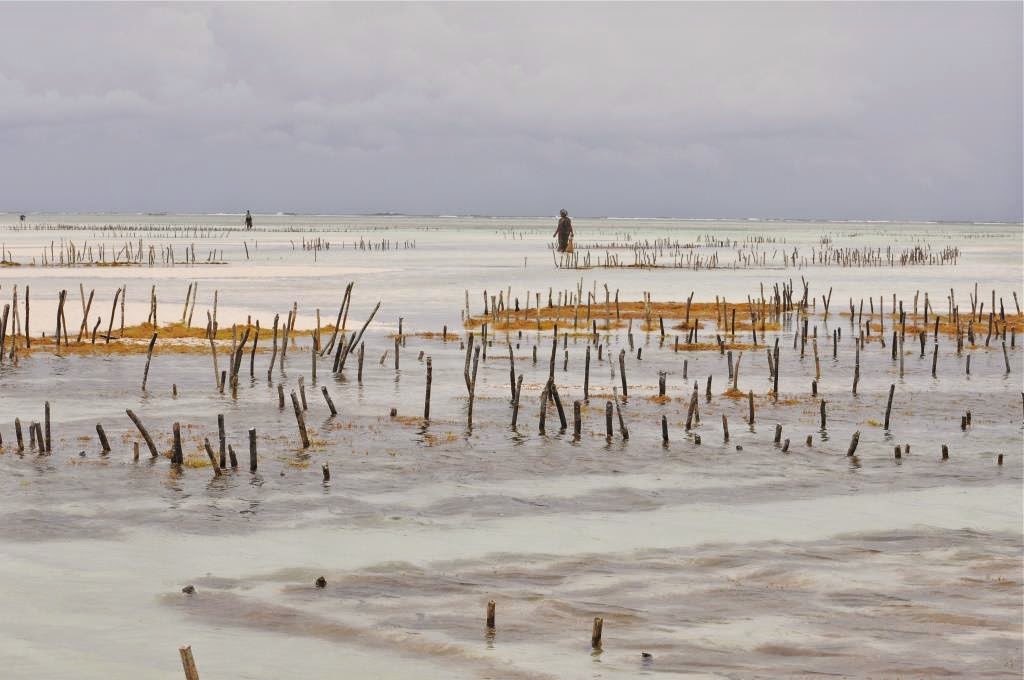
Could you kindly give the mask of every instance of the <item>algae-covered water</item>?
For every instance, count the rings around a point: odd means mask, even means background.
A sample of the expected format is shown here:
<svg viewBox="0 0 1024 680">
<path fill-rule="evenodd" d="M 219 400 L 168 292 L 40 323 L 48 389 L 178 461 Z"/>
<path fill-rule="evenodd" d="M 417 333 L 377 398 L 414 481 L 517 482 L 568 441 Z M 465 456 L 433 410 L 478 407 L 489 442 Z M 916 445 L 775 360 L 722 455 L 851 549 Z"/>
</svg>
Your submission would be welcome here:
<svg viewBox="0 0 1024 680">
<path fill-rule="evenodd" d="M 0 305 L 31 287 L 31 333 L 52 337 L 58 292 L 65 289 L 72 346 L 82 318 L 79 288 L 96 296 L 88 321 L 107 323 L 115 290 L 127 287 L 126 325 L 144 322 L 155 285 L 160 325 L 181 321 L 188 285 L 199 283 L 193 326 L 204 326 L 216 292 L 219 327 L 259 320 L 264 330 L 296 304 L 299 330 L 333 322 L 348 282 L 354 281 L 348 334 L 382 303 L 366 334 L 362 380 L 352 359 L 334 376 L 331 356 L 320 357 L 313 381 L 310 333 L 299 332 L 268 378 L 270 336 L 263 332 L 251 375 L 247 352 L 236 393 L 217 390 L 209 351 L 180 352 L 158 340 L 143 392 L 145 354 L 39 349 L 0 364 L 0 568 L 5 616 L 0 621 L 2 675 L 13 678 L 183 678 L 177 646 L 191 644 L 202 678 L 512 678 L 757 677 L 1021 677 L 1022 444 L 1024 429 L 1022 326 L 984 343 L 993 292 L 1013 320 L 1024 274 L 1021 225 L 764 222 L 578 219 L 576 239 L 595 248 L 669 238 L 732 263 L 737 251 L 766 254 L 765 265 L 714 269 L 556 269 L 549 248 L 553 219 L 261 216 L 249 233 L 235 216 L 31 216 L 26 225 L 2 215 L 4 257 L 19 264 L 0 269 Z M 802 321 L 789 312 L 752 349 L 748 329 L 728 339 L 742 355 L 737 394 L 729 393 L 728 355 L 715 350 L 716 320 L 703 318 L 699 351 L 685 344 L 685 331 L 621 327 L 574 333 L 559 338 L 554 378 L 570 423 L 564 432 L 553 408 L 539 432 L 541 393 L 550 371 L 551 330 L 492 331 L 478 370 L 471 431 L 467 426 L 463 313 L 481 316 L 486 295 L 547 301 L 548 290 L 596 292 L 595 319 L 604 323 L 605 286 L 623 300 L 747 301 L 792 281 L 800 298 L 804 279 L 815 302 L 808 319 L 821 355 L 816 397 L 814 355 L 793 346 Z M 927 292 L 936 313 L 947 317 L 949 292 L 964 315 L 976 285 L 985 305 L 974 346 L 939 332 L 935 376 L 931 333 L 923 358 L 916 337 L 906 337 L 903 373 L 874 333 L 861 350 L 857 395 L 851 389 L 860 320 L 838 315 L 863 299 L 890 308 L 893 294 L 909 308 Z M 843 248 L 959 248 L 956 265 L 897 267 L 785 266 L 781 253 L 809 254 L 826 243 Z M 154 267 L 40 266 L 64 245 L 112 250 L 140 240 L 158 252 Z M 205 437 L 218 449 L 217 413 L 241 465 L 215 478 L 202 447 Z M 277 384 L 297 392 L 303 378 L 312 446 L 302 449 L 290 400 L 280 409 Z M 51 405 L 52 452 L 43 455 L 29 447 L 27 428 Z M 131 456 L 139 436 L 124 410 L 136 412 L 155 438 L 160 457 Z M 605 410 L 615 385 L 629 437 L 605 435 Z M 572 436 L 572 402 L 582 400 L 587 344 L 592 360 L 580 437 Z M 167 457 L 173 422 L 181 423 L 187 466 L 175 468 Z M 523 384 L 517 427 L 513 430 L 508 346 Z M 780 339 L 779 395 L 772 395 L 765 347 Z M 700 422 L 684 427 L 694 382 L 698 382 Z M 427 356 L 433 375 L 429 421 L 422 421 Z M 249 472 L 248 429 L 257 429 L 259 467 Z M 591 622 L 604 618 L 603 648 L 591 649 Z M 618 355 L 624 348 L 629 396 L 622 399 Z M 104 426 L 113 451 L 101 455 L 95 424 Z M 484 628 L 486 603 L 496 601 L 496 630 Z M 889 429 L 882 427 L 890 384 L 896 385 Z M 14 418 L 25 425 L 25 451 L 16 448 Z M 303 239 L 331 242 L 330 249 L 303 250 Z M 320 390 L 326 386 L 340 414 L 332 418 Z M 755 422 L 747 423 L 747 391 L 754 392 Z M 832 289 L 832 313 L 825 319 L 821 297 Z M 220 366 L 226 367 L 231 342 L 219 343 Z M 853 432 L 861 433 L 855 457 L 846 455 Z M 399 317 L 405 339 L 393 364 Z M 666 399 L 656 399 L 661 372 L 666 374 Z M 176 252 L 173 266 L 158 255 L 168 245 Z M 194 243 L 198 264 L 182 263 Z"/>
</svg>

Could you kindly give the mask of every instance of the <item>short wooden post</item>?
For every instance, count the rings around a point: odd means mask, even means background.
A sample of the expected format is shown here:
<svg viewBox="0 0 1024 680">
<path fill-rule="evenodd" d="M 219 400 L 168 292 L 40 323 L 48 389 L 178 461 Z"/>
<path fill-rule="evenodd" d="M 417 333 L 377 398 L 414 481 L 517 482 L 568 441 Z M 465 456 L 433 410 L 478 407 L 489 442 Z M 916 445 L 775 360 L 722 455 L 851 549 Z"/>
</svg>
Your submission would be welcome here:
<svg viewBox="0 0 1024 680">
<path fill-rule="evenodd" d="M 257 442 L 257 433 L 255 428 L 251 428 L 248 430 L 250 465 L 250 472 L 256 472 L 258 467 Z"/>
<path fill-rule="evenodd" d="M 111 450 L 107 437 L 103 428 L 101 424 L 97 422 L 96 427 L 97 434 L 101 445 L 102 452 L 105 454 L 110 452 Z"/>
<path fill-rule="evenodd" d="M 521 374 L 517 376 L 517 380 L 514 400 L 513 401 L 513 409 L 511 426 L 514 430 L 516 427 L 523 379 L 523 375 Z"/>
<path fill-rule="evenodd" d="M 574 400 L 573 405 L 573 435 L 575 439 L 579 439 L 581 432 L 581 400 Z"/>
<path fill-rule="evenodd" d="M 890 422 L 890 416 L 893 399 L 894 396 L 895 384 L 891 384 L 890 387 L 885 415 L 884 424 L 884 429 L 888 431 Z"/>
<path fill-rule="evenodd" d="M 303 414 L 295 391 L 291 391 L 290 395 L 299 431 L 302 444 L 302 448 L 308 448 L 310 445 Z"/>
<path fill-rule="evenodd" d="M 153 333 L 147 351 L 147 358 L 144 370 L 144 375 L 142 383 L 142 390 L 145 391 L 153 350 L 157 337 L 157 333 Z"/>
<path fill-rule="evenodd" d="M 337 410 L 328 392 L 327 386 L 322 386 L 322 393 L 330 411 L 332 417 L 337 415 Z"/>
<path fill-rule="evenodd" d="M 619 359 L 620 375 L 623 394 L 623 399 L 628 398 L 627 381 L 625 367 L 625 351 L 620 349 Z"/>
<path fill-rule="evenodd" d="M 587 345 L 585 354 L 584 388 L 583 386 L 584 396 L 584 401 L 589 401 L 589 377 L 591 353 L 590 346 Z"/>
<path fill-rule="evenodd" d="M 176 421 L 172 426 L 173 445 L 172 446 L 172 458 L 171 463 L 175 465 L 179 465 L 183 464 L 183 455 L 180 431 L 180 424 Z"/>
<path fill-rule="evenodd" d="M 47 400 L 44 404 L 44 417 L 45 439 L 41 444 L 44 444 L 45 451 L 50 454 L 51 450 L 51 436 L 50 413 L 50 405 Z M 1005 342 L 1004 344 L 1004 351 L 1005 349 Z"/>
<path fill-rule="evenodd" d="M 595 617 L 593 621 L 592 632 L 592 638 L 591 640 L 592 648 L 596 650 L 601 648 L 601 644 L 603 628 L 603 617 Z"/>
<path fill-rule="evenodd" d="M 857 431 L 853 433 L 847 453 L 847 457 L 852 457 L 855 453 L 859 440 L 860 433 L 861 432 Z"/>
<path fill-rule="evenodd" d="M 613 405 L 611 401 L 607 401 L 606 404 L 605 414 L 606 426 L 606 436 L 608 440 L 611 440 L 613 436 Z"/>
<path fill-rule="evenodd" d="M 153 458 L 155 458 L 159 455 L 155 445 L 151 437 L 139 418 L 137 416 L 131 409 L 126 409 L 126 413 L 136 426 L 146 443 L 150 451 Z"/>
<path fill-rule="evenodd" d="M 495 613 L 496 603 L 494 600 L 490 600 L 487 604 L 486 617 L 486 628 L 489 630 L 493 630 L 495 627 Z"/>
<path fill-rule="evenodd" d="M 199 676 L 190 645 L 186 645 L 179 648 L 180 656 L 182 661 L 185 677 L 186 680 L 199 680 Z"/>
<path fill-rule="evenodd" d="M 432 358 L 428 355 L 426 358 L 426 373 L 425 392 L 424 411 L 423 420 L 429 420 L 432 377 Z"/>
<path fill-rule="evenodd" d="M 226 468 L 226 433 L 224 423 L 224 417 L 222 413 L 217 415 L 218 434 L 219 448 L 218 447 L 219 459 L 219 464 L 221 468 Z"/>
<path fill-rule="evenodd" d="M 218 463 L 217 457 L 213 450 L 208 438 L 204 438 L 204 447 L 213 468 L 215 476 L 221 476 L 221 467 Z"/>
</svg>

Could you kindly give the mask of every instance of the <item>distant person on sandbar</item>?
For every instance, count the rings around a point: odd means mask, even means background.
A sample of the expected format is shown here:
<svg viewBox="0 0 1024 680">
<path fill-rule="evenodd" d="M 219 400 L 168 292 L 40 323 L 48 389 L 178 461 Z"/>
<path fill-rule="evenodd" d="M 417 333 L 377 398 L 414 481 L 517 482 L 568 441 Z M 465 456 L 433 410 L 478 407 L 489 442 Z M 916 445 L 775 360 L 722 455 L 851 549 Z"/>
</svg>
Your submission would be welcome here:
<svg viewBox="0 0 1024 680">
<path fill-rule="evenodd" d="M 574 234 L 571 220 L 566 210 L 562 209 L 560 212 L 560 217 L 555 232 L 553 236 L 557 237 L 557 248 L 558 252 L 565 252 L 569 248 L 570 242 Z"/>
<path fill-rule="evenodd" d="M 247 209 L 245 217 L 245 225 L 247 230 L 251 230 L 253 223 L 253 219 L 251 213 Z"/>
</svg>

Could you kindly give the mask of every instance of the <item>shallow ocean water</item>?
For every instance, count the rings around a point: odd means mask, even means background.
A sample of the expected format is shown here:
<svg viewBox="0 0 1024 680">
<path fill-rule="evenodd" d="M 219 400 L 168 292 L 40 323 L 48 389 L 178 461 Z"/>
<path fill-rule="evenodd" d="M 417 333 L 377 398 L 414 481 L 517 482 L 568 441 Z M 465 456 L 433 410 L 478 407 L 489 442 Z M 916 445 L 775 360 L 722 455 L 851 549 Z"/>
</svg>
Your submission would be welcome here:
<svg viewBox="0 0 1024 680">
<path fill-rule="evenodd" d="M 837 245 L 928 244 L 961 248 L 959 264 L 942 267 L 556 270 L 549 258 L 550 220 L 384 217 L 365 218 L 257 217 L 257 229 L 244 234 L 226 216 L 33 216 L 34 230 L 11 230 L 12 216 L 0 216 L 6 249 L 22 266 L 0 270 L 1 299 L 31 285 L 32 330 L 53 328 L 56 291 L 69 289 L 72 328 L 80 322 L 79 282 L 106 317 L 115 288 L 128 285 L 128 323 L 142 322 L 156 284 L 161 322 L 180 320 L 188 282 L 200 282 L 196 316 L 203 319 L 217 291 L 220 326 L 254 317 L 264 326 L 298 302 L 300 328 L 333 322 L 346 282 L 355 281 L 349 327 L 359 326 L 379 299 L 382 307 L 367 333 L 363 378 L 330 375 L 330 358 L 321 359 L 313 383 L 308 333 L 267 380 L 268 353 L 258 352 L 252 379 L 245 360 L 237 397 L 215 390 L 209 354 L 155 353 L 145 394 L 140 388 L 145 355 L 61 356 L 42 351 L 0 366 L 0 563 L 7 615 L 0 624 L 0 652 L 8 678 L 180 678 L 177 645 L 191 643 L 202 677 L 630 678 L 648 674 L 696 677 L 1021 677 L 1023 349 L 1008 347 L 1009 375 L 998 341 L 957 352 L 954 339 L 940 335 L 937 376 L 908 336 L 902 379 L 888 349 L 869 341 L 862 351 L 858 396 L 850 395 L 855 327 L 847 317 L 819 314 L 829 287 L 838 312 L 866 295 L 909 300 L 926 290 L 940 315 L 951 287 L 962 310 L 976 280 L 988 310 L 991 290 L 1013 311 L 1012 292 L 1022 297 L 1021 225 L 772 223 L 576 220 L 580 242 L 669 237 L 690 243 L 705 234 L 740 240 L 767 234 L 806 253 L 827 233 Z M 746 400 L 727 396 L 728 360 L 716 351 L 689 351 L 638 327 L 602 332 L 603 357 L 593 356 L 581 438 L 571 436 L 572 400 L 582 399 L 585 334 L 559 341 L 555 379 L 571 421 L 566 433 L 550 410 L 545 435 L 538 433 L 539 395 L 548 374 L 551 332 L 494 333 L 479 370 L 473 429 L 467 433 L 461 314 L 468 289 L 472 314 L 482 312 L 483 297 L 511 287 L 514 298 L 554 289 L 619 290 L 622 299 L 741 299 L 803 275 L 818 301 L 812 318 L 822 356 L 818 399 L 810 396 L 814 359 L 793 349 L 794 318 L 783 318 L 779 336 L 782 361 L 779 399 L 772 399 L 764 350 L 744 351 L 738 388 L 755 392 L 756 423 L 748 425 Z M 223 249 L 226 265 L 87 268 L 30 267 L 29 261 L 61 238 L 79 243 L 138 241 Z M 165 452 L 173 421 L 182 423 L 186 455 L 201 457 L 203 436 L 217 446 L 216 414 L 222 413 L 241 467 L 214 480 L 209 466 L 173 471 L 166 458 L 131 460 L 137 433 L 123 412 L 135 409 Z M 41 421 L 47 399 L 53 410 L 53 453 L 16 452 L 12 419 Z M 629 396 L 621 405 L 630 439 L 604 437 L 604 404 L 619 381 L 616 355 L 626 348 Z M 290 403 L 278 408 L 277 382 L 289 392 L 305 379 L 312 448 L 301 450 Z M 517 429 L 512 431 L 507 342 L 525 379 Z M 421 422 L 426 372 L 419 351 L 433 358 L 431 421 Z M 700 382 L 700 425 L 684 430 L 692 383 Z M 259 431 L 260 471 L 248 473 L 246 430 Z M 603 651 L 590 650 L 590 624 L 595 615 L 605 618 Z M 360 238 L 407 244 L 388 251 L 353 251 Z M 103 422 L 114 451 L 101 457 L 93 427 Z M 399 316 L 407 336 L 396 371 L 392 357 Z M 320 237 L 333 243 L 313 259 L 300 240 Z M 889 385 L 896 384 L 891 428 L 881 427 Z M 487 600 L 497 601 L 497 630 L 484 630 Z M 319 390 L 326 385 L 341 413 L 331 419 Z M 132 236 L 96 228 L 104 224 L 137 224 Z M 659 370 L 667 373 L 667 403 L 656 401 Z M 777 422 L 791 443 L 786 454 L 772 440 Z M 845 456 L 852 432 L 861 432 L 856 458 Z M 818 400 L 827 400 L 828 426 L 820 430 Z M 836 327 L 844 331 L 834 359 L 829 338 Z M 449 340 L 416 335 L 448 326 Z M 670 441 L 662 442 L 661 415 L 669 419 Z M 721 415 L 729 417 L 730 441 L 723 441 Z M 969 409 L 973 425 L 962 431 L 959 418 Z M 185 236 L 185 224 L 211 228 Z M 894 460 L 895 444 L 911 450 Z"/>
</svg>

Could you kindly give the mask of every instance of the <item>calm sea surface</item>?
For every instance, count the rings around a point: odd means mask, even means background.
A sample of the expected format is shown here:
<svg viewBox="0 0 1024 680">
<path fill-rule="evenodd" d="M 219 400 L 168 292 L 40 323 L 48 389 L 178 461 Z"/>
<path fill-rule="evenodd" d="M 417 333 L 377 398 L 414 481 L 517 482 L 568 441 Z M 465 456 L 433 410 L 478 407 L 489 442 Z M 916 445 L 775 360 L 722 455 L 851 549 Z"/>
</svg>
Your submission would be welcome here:
<svg viewBox="0 0 1024 680">
<path fill-rule="evenodd" d="M 578 245 L 632 260 L 630 245 L 659 243 L 665 263 L 674 244 L 705 257 L 718 253 L 721 269 L 556 269 L 550 248 L 554 219 L 493 218 L 261 216 L 247 233 L 238 216 L 32 215 L 23 226 L 14 215 L 0 215 L 0 247 L 13 265 L 0 268 L 0 307 L 31 288 L 31 333 L 52 335 L 59 290 L 69 291 L 65 313 L 73 341 L 82 320 L 80 290 L 95 297 L 88 321 L 106 327 L 116 289 L 127 286 L 126 325 L 144 322 L 155 285 L 160 325 L 181 321 L 190 284 L 199 286 L 192 325 L 203 326 L 216 298 L 219 326 L 258 320 L 265 330 L 297 304 L 299 330 L 334 322 L 347 282 L 354 282 L 348 329 L 359 328 L 378 302 L 382 304 L 366 334 L 362 381 L 351 361 L 337 377 L 324 356 L 313 381 L 309 333 L 300 334 L 268 379 L 269 351 L 245 356 L 237 395 L 217 392 L 209 351 L 154 353 L 145 393 L 140 387 L 146 356 L 37 352 L 0 365 L 0 572 L 5 615 L 0 620 L 0 659 L 4 678 L 182 678 L 177 646 L 191 644 L 202 678 L 590 678 L 969 677 L 1020 678 L 1022 665 L 1022 478 L 1024 337 L 984 340 L 993 293 L 1009 315 L 1023 299 L 1022 225 L 575 219 Z M 795 316 L 743 353 L 737 388 L 755 393 L 756 422 L 747 423 L 747 399 L 729 396 L 728 355 L 673 347 L 676 330 L 602 329 L 592 360 L 580 438 L 572 437 L 572 401 L 582 400 L 587 334 L 559 340 L 555 379 L 571 423 L 564 432 L 550 410 L 545 435 L 539 432 L 540 395 L 549 371 L 551 332 L 495 333 L 479 368 L 472 431 L 467 431 L 463 313 L 482 314 L 485 292 L 525 303 L 579 289 L 596 295 L 594 318 L 603 323 L 605 290 L 623 300 L 745 301 L 790 282 L 816 299 L 810 321 L 821 355 L 817 397 L 810 394 L 816 362 L 794 346 Z M 964 315 L 977 284 L 984 311 L 976 344 L 958 353 L 954 337 L 905 341 L 903 372 L 874 335 L 861 351 L 857 395 L 851 393 L 858 323 L 836 313 L 884 303 L 886 334 L 892 336 L 892 295 L 908 309 L 927 292 L 936 314 L 948 316 L 950 293 Z M 205 437 L 218 449 L 217 413 L 241 466 L 214 479 L 210 466 L 173 470 L 166 457 L 131 459 L 138 434 L 124 409 L 140 415 L 163 453 L 170 449 L 172 424 L 181 423 L 186 457 L 201 462 Z M 825 246 L 875 252 L 959 249 L 955 266 L 825 267 L 810 261 Z M 156 255 L 154 267 L 41 266 L 73 246 L 105 257 L 139 241 Z M 625 349 L 629 394 L 620 407 L 630 438 L 605 437 L 605 404 L 620 381 L 618 354 Z M 279 409 L 277 384 L 296 391 L 303 378 L 312 447 L 300 448 L 290 399 Z M 27 430 L 50 402 L 54 451 L 46 456 L 29 449 Z M 518 428 L 510 428 L 509 345 L 524 383 Z M 779 399 L 772 398 L 764 346 L 780 339 Z M 432 359 L 431 419 L 422 422 L 426 355 Z M 699 383 L 700 424 L 684 429 L 693 383 Z M 248 428 L 258 430 L 259 471 L 248 472 Z M 603 648 L 590 649 L 591 621 L 604 617 Z M 881 426 L 890 385 L 896 385 L 890 429 Z M 497 601 L 497 630 L 484 629 L 486 603 Z M 101 422 L 114 450 L 102 456 L 94 427 Z M 395 368 L 393 338 L 400 320 L 406 339 Z M 17 452 L 14 418 L 25 424 L 26 452 Z M 765 264 L 733 267 L 739 255 L 756 253 Z M 711 318 L 700 332 L 703 343 L 722 333 Z M 320 388 L 326 386 L 340 413 L 330 418 Z M 665 373 L 668 399 L 657 399 L 659 373 Z M 852 434 L 860 431 L 856 457 L 846 456 Z M 220 368 L 228 364 L 229 341 L 219 346 Z M 824 319 L 822 299 L 831 290 L 832 315 Z M 790 448 L 773 443 L 777 423 Z"/>
</svg>

